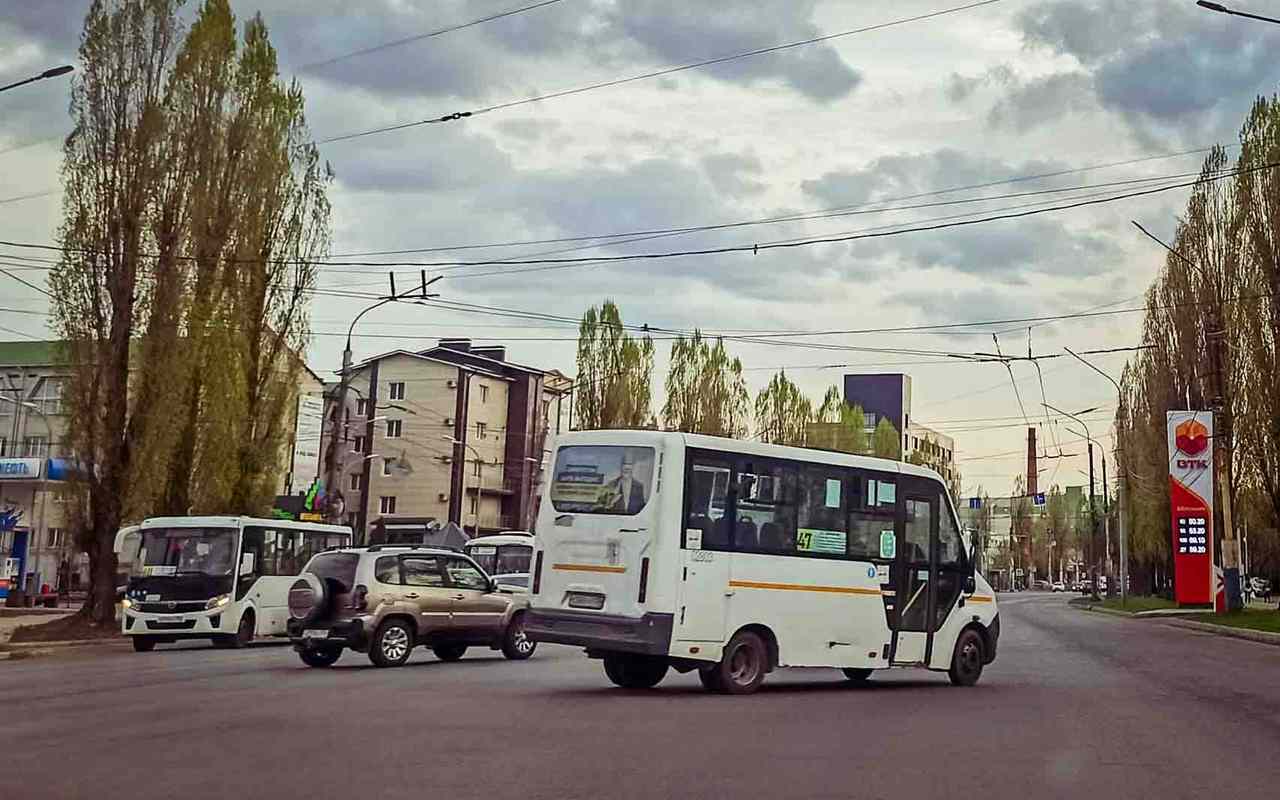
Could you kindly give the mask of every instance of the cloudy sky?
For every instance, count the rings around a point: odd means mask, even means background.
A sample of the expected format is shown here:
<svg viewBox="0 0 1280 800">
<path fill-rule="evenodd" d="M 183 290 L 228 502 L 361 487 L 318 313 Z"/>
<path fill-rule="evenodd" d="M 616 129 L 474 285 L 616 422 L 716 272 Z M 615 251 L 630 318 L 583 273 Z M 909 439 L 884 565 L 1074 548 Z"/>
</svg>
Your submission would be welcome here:
<svg viewBox="0 0 1280 800">
<path fill-rule="evenodd" d="M 1190 0 L 1005 0 L 980 8 L 430 125 L 324 144 L 334 170 L 334 254 L 505 244 L 373 258 L 442 261 L 594 256 L 738 246 L 898 229 L 1037 209 L 1165 186 L 1197 171 L 1205 145 L 1230 144 L 1254 95 L 1274 92 L 1280 75 L 1280 27 L 1202 11 Z M 572 317 L 608 296 L 617 300 L 627 322 L 735 335 L 927 326 L 1135 308 L 1163 259 L 1128 223 L 1136 218 L 1162 236 L 1172 232 L 1187 192 L 1181 189 L 1079 208 L 956 228 L 791 248 L 533 270 L 526 266 L 449 268 L 437 286 L 444 300 Z M 530 4 L 534 0 L 234 0 L 241 18 L 260 9 L 281 52 L 282 71 L 304 85 L 312 129 L 319 139 L 490 106 L 761 48 L 849 31 L 959 5 L 959 0 L 900 0 L 889 5 L 833 0 L 565 0 L 468 28 L 326 63 L 336 57 Z M 816 397 L 845 372 L 906 371 L 914 380 L 913 419 L 954 436 L 966 486 L 1007 493 L 1025 451 L 1024 408 L 1050 452 L 1084 453 L 1074 434 L 1046 421 L 1042 401 L 1069 410 L 1100 408 L 1086 417 L 1095 436 L 1105 434 L 1116 397 L 1109 383 L 1069 358 L 1042 360 L 1043 385 L 1031 364 L 1004 365 L 967 363 L 938 353 L 991 352 L 993 331 L 1005 352 L 1050 354 L 1139 344 L 1141 313 L 1120 313 L 1037 324 L 1007 323 L 941 330 L 774 337 L 769 343 L 727 342 L 743 360 L 754 393 L 779 366 Z M 66 77 L 16 89 L 0 97 L 0 239 L 51 243 L 60 218 L 59 141 L 68 129 Z M 411 306 L 386 308 L 362 323 L 356 358 L 400 346 L 426 346 L 442 335 L 506 342 L 512 359 L 573 373 L 574 330 L 561 324 Z M 87 0 L 0 0 L 0 84 L 73 60 Z M 355 300 L 330 296 L 316 299 L 310 363 L 331 376 Z M 385 270 L 330 266 L 320 283 L 338 292 L 383 290 Z M 812 218 L 683 234 L 538 244 L 543 240 L 713 225 L 798 215 Z M 42 312 L 44 296 L 0 274 L 0 308 Z M 0 337 L 44 336 L 44 317 L 0 310 Z M 1047 460 L 1041 483 L 1079 484 L 1083 457 Z M 41 284 L 44 273 L 0 255 L 14 275 Z M 1097 355 L 1096 364 L 1118 377 L 1126 355 Z M 659 339 L 656 383 L 661 384 L 669 342 Z M 1273 0 L 1248 0 L 1253 12 L 1280 12 Z"/>
</svg>

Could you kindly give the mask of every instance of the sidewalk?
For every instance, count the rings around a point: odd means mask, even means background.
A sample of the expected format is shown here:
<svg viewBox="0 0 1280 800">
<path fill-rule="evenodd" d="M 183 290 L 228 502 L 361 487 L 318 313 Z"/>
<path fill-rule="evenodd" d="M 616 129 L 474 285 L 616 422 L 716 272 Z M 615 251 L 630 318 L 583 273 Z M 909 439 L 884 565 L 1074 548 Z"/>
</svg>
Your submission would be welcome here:
<svg viewBox="0 0 1280 800">
<path fill-rule="evenodd" d="M 55 611 L 50 609 L 40 613 L 25 613 L 18 615 L 6 614 L 0 617 L 0 645 L 7 644 L 13 633 L 17 628 L 26 625 L 35 625 L 63 618 L 72 614 L 76 613 L 77 609 L 59 609 Z"/>
<path fill-rule="evenodd" d="M 1173 609 L 1132 613 L 1116 609 L 1106 608 L 1096 604 L 1087 598 L 1081 598 L 1069 601 L 1069 605 L 1081 610 L 1138 620 L 1151 620 L 1160 622 L 1166 625 L 1184 628 L 1231 638 L 1236 638 L 1266 644 L 1280 646 L 1280 633 L 1227 625 L 1217 624 L 1197 620 L 1177 618 L 1183 616 L 1202 616 L 1207 612 L 1203 609 Z M 1267 611 L 1275 613 L 1273 604 L 1250 604 L 1250 610 Z"/>
</svg>

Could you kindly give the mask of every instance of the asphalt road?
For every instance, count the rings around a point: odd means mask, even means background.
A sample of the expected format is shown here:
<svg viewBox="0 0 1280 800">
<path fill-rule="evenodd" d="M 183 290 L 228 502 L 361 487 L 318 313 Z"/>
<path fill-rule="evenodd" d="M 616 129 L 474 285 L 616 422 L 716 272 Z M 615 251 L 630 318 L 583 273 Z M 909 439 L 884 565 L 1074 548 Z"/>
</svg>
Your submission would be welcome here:
<svg viewBox="0 0 1280 800">
<path fill-rule="evenodd" d="M 2 784 L 12 796 L 63 798 L 366 798 L 521 798 L 1120 798 L 1269 797 L 1280 792 L 1280 648 L 1068 609 L 1064 595 L 1014 595 L 1001 597 L 1001 653 L 976 688 L 952 688 L 943 674 L 914 671 L 881 672 L 866 686 L 850 688 L 834 670 L 785 670 L 771 675 L 757 696 L 731 697 L 704 694 L 693 675 L 670 675 L 656 691 L 628 692 L 610 686 L 598 665 L 574 650 L 544 646 L 528 663 L 514 663 L 474 650 L 459 664 L 438 663 L 424 650 L 401 670 L 374 670 L 364 656 L 348 652 L 333 670 L 306 669 L 286 646 L 258 646 L 242 652 L 167 645 L 148 655 L 119 649 L 0 664 L 0 708 L 4 709 Z"/>
</svg>

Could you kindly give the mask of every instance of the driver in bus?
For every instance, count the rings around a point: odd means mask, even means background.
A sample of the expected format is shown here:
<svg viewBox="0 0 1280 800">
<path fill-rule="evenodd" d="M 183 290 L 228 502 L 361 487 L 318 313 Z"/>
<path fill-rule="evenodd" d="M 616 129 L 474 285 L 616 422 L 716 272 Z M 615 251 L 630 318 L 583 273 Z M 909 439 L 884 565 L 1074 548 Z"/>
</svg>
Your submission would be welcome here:
<svg viewBox="0 0 1280 800">
<path fill-rule="evenodd" d="M 628 451 L 624 451 L 619 478 L 612 482 L 608 488 L 610 494 L 614 499 L 609 510 L 616 513 L 635 514 L 642 510 L 646 502 L 646 488 L 644 483 L 634 477 L 634 456 Z"/>
</svg>

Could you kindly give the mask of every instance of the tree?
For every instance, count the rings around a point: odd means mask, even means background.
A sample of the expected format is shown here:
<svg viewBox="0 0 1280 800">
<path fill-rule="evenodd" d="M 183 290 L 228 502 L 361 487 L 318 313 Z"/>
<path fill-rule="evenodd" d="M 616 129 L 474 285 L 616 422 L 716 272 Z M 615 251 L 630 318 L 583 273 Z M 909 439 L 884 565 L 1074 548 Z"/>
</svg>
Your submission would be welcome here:
<svg viewBox="0 0 1280 800">
<path fill-rule="evenodd" d="M 582 430 L 650 427 L 654 424 L 651 409 L 651 381 L 654 353 L 652 340 L 648 335 L 637 339 L 626 333 L 618 307 L 612 300 L 605 300 L 599 308 L 593 307 L 586 312 L 580 325 L 577 359 L 576 403 L 577 427 Z"/>
<path fill-rule="evenodd" d="M 64 147 L 64 219 L 58 234 L 65 253 L 51 273 L 53 326 L 67 342 L 71 376 L 66 393 L 70 449 L 81 465 L 82 491 L 71 493 L 79 540 L 90 557 L 90 594 L 81 614 L 100 625 L 114 625 L 115 557 L 111 547 L 120 522 L 162 512 L 263 513 L 269 505 L 283 452 L 286 416 L 293 403 L 301 349 L 309 337 L 307 299 L 315 283 L 315 259 L 327 252 L 329 208 L 325 194 L 330 176 L 306 130 L 301 89 L 280 84 L 266 26 L 259 17 L 245 24 L 241 43 L 227 0 L 206 0 L 185 36 L 176 16 L 181 0 L 94 0 L 86 18 L 71 106 L 74 128 Z"/>
<path fill-rule="evenodd" d="M 901 460 L 902 443 L 897 429 L 886 419 L 882 417 L 877 424 L 872 436 L 872 452 L 874 456 L 896 460 Z"/>
<path fill-rule="evenodd" d="M 672 344 L 669 370 L 665 385 L 667 397 L 662 413 L 664 426 L 669 430 L 737 438 L 746 434 L 750 410 L 750 399 L 740 359 L 729 356 L 720 337 L 713 344 L 696 329 L 692 337 L 678 337 Z"/>
<path fill-rule="evenodd" d="M 849 405 L 845 403 L 838 386 L 832 385 L 828 389 L 816 414 L 816 422 L 822 425 L 821 442 L 810 441 L 809 445 L 842 452 L 864 454 L 868 452 L 865 415 L 861 405 Z"/>
<path fill-rule="evenodd" d="M 783 370 L 772 377 L 768 384 L 757 396 L 755 403 L 756 423 L 759 437 L 762 442 L 795 446 L 805 446 L 807 428 L 813 417 L 813 405 L 796 384 L 787 378 Z"/>
</svg>

